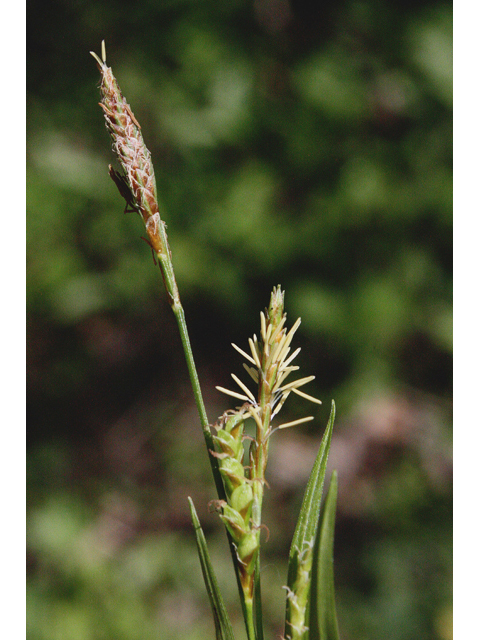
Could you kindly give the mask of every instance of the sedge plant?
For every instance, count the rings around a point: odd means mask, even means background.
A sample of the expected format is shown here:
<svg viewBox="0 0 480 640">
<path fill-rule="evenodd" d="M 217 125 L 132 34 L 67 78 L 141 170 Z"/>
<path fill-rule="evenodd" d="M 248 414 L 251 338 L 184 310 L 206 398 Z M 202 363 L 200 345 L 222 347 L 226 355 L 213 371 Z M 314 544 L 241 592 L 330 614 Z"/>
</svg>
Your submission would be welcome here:
<svg viewBox="0 0 480 640">
<path fill-rule="evenodd" d="M 101 57 L 92 52 L 101 73 L 101 106 L 120 170 L 109 167 L 109 173 L 127 204 L 125 208 L 139 214 L 145 226 L 148 242 L 159 265 L 169 302 L 177 322 L 218 497 L 213 503 L 225 527 L 230 549 L 248 640 L 264 640 L 261 596 L 260 561 L 263 504 L 270 439 L 275 432 L 313 420 L 313 415 L 277 424 L 277 417 L 290 394 L 295 394 L 314 404 L 320 404 L 319 400 L 301 390 L 314 376 L 290 378 L 299 368 L 294 362 L 300 350 L 292 347 L 294 336 L 300 325 L 300 318 L 288 330 L 283 293 L 280 286 L 273 289 L 268 306 L 260 315 L 260 335 L 248 339 L 248 348 L 232 345 L 244 359 L 243 366 L 250 380 L 249 386 L 232 373 L 236 389 L 216 388 L 241 403 L 233 410 L 228 410 L 213 424 L 208 420 L 189 338 L 184 310 L 179 296 L 165 224 L 161 218 L 151 155 L 144 142 L 140 125 L 122 94 L 111 68 L 107 66 L 105 46 L 103 41 Z M 307 486 L 289 553 L 286 595 L 284 640 L 338 640 L 333 572 L 333 546 L 337 485 L 336 471 L 332 475 L 327 494 L 322 506 L 322 496 L 336 407 L 332 401 L 331 412 Z M 188 498 L 202 571 L 213 614 L 217 640 L 233 640 L 234 634 L 217 582 L 203 531 L 193 501 Z M 245 435 L 246 420 L 252 420 L 256 431 L 253 437 Z"/>
</svg>

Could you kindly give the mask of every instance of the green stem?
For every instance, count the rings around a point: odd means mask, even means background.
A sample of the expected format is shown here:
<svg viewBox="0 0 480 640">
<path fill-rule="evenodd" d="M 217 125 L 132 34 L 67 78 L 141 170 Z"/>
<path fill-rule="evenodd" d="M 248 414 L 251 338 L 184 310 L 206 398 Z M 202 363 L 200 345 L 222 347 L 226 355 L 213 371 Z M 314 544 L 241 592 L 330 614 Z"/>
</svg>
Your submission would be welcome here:
<svg viewBox="0 0 480 640">
<path fill-rule="evenodd" d="M 160 232 L 164 246 L 166 250 L 157 253 L 164 282 L 172 309 L 177 321 L 193 392 L 205 440 L 208 451 L 214 451 L 214 443 L 208 418 L 206 411 L 200 384 L 191 346 L 183 307 L 180 298 L 176 282 L 167 239 L 163 223 Z M 226 499 L 222 479 L 219 472 L 217 459 L 213 456 L 208 455 L 210 462 L 217 491 L 220 499 Z"/>
<path fill-rule="evenodd" d="M 183 307 L 180 298 L 176 281 L 164 224 L 162 222 L 159 229 L 164 249 L 156 254 L 159 262 L 162 275 L 172 309 L 177 321 L 188 370 L 196 404 L 208 453 L 215 450 L 214 443 L 201 389 L 190 341 Z M 246 601 L 241 582 L 237 564 L 236 548 L 227 530 L 227 535 L 240 597 L 247 632 L 248 640 L 256 640 L 254 623 L 253 604 Z M 219 470 L 218 459 L 209 453 L 209 459 L 219 500 L 227 500 L 222 478 Z"/>
<path fill-rule="evenodd" d="M 247 635 L 248 640 L 257 640 L 255 629 L 254 612 L 253 600 L 249 599 L 244 601 L 245 605 L 244 613 Z"/>
<path fill-rule="evenodd" d="M 207 444 L 213 451 L 213 440 L 211 440 L 211 431 L 204 403 L 198 375 L 195 364 L 186 323 L 184 310 L 182 304 L 177 304 L 172 307 L 178 324 L 181 339 L 185 355 L 187 366 L 189 373 L 194 396 L 202 427 L 204 434 L 209 436 Z"/>
</svg>

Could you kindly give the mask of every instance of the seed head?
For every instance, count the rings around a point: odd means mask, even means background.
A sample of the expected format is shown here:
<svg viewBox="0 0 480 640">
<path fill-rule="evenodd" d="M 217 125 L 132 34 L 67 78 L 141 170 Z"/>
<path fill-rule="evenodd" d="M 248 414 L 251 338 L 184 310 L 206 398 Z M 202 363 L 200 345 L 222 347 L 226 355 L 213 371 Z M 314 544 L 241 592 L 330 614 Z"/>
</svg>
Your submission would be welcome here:
<svg viewBox="0 0 480 640">
<path fill-rule="evenodd" d="M 123 95 L 111 68 L 107 66 L 105 44 L 102 40 L 102 59 L 95 52 L 90 52 L 97 62 L 101 75 L 100 91 L 102 99 L 99 103 L 103 110 L 107 129 L 111 136 L 113 143 L 112 147 L 124 171 L 124 177 L 112 170 L 110 172 L 122 195 L 126 200 L 128 205 L 132 206 L 141 214 L 147 229 L 152 247 L 157 252 L 162 249 L 158 229 L 160 219 L 157 198 L 154 171 L 150 153 L 144 142 L 141 132 L 141 128 L 130 107 Z M 125 195 L 125 186 L 131 191 L 132 196 L 131 200 Z"/>
<path fill-rule="evenodd" d="M 221 392 L 246 402 L 251 416 L 261 430 L 263 426 L 263 414 L 268 404 L 270 419 L 278 414 L 287 398 L 292 392 L 316 404 L 321 404 L 321 401 L 298 389 L 313 380 L 315 376 L 309 376 L 286 383 L 286 378 L 300 367 L 291 364 L 300 351 L 300 347 L 290 354 L 292 338 L 300 325 L 300 318 L 296 321 L 289 331 L 285 328 L 286 318 L 284 311 L 284 293 L 278 285 L 272 292 L 268 310 L 260 315 L 261 326 L 260 339 L 255 335 L 249 339 L 250 354 L 233 343 L 232 345 L 247 361 L 243 366 L 258 387 L 258 400 L 246 385 L 236 375 L 230 374 L 242 392 L 234 391 L 221 387 L 215 387 Z M 311 415 L 281 424 L 276 429 L 285 429 L 314 419 Z"/>
</svg>

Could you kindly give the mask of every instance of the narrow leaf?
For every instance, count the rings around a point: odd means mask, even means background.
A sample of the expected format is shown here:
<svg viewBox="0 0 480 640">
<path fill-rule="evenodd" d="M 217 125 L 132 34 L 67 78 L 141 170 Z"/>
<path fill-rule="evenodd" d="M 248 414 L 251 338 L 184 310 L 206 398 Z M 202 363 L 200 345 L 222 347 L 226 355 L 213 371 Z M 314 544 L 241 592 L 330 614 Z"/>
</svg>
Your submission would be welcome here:
<svg viewBox="0 0 480 640">
<path fill-rule="evenodd" d="M 235 640 L 232 627 L 219 589 L 217 580 L 210 559 L 205 537 L 192 500 L 190 497 L 188 498 L 192 520 L 195 531 L 198 552 L 206 588 L 211 604 L 214 620 L 217 640 Z"/>
<path fill-rule="evenodd" d="M 263 625 L 263 617 L 262 606 L 261 593 L 260 570 L 260 558 L 258 554 L 257 558 L 255 572 L 254 595 L 254 606 L 255 624 L 256 640 L 264 640 Z"/>
<path fill-rule="evenodd" d="M 337 474 L 334 470 L 330 483 L 324 506 L 322 510 L 320 525 L 315 543 L 312 573 L 309 631 L 309 640 L 339 640 L 338 625 L 336 615 L 334 587 L 333 554 L 334 534 L 337 492 Z"/>
<path fill-rule="evenodd" d="M 312 559 L 312 551 L 318 527 L 322 494 L 335 417 L 335 404 L 332 400 L 331 412 L 306 489 L 290 549 L 288 569 L 286 614 L 285 637 L 291 636 L 292 624 L 294 624 L 292 608 L 294 601 L 295 609 L 296 626 L 300 626 L 299 615 L 303 618 L 303 624 L 306 624 L 306 608 L 309 591 L 309 576 Z"/>
<path fill-rule="evenodd" d="M 330 448 L 335 416 L 335 404 L 333 400 L 329 419 L 310 477 L 308 481 L 299 516 L 292 541 L 289 557 L 289 563 L 306 542 L 311 544 L 315 537 L 320 509 L 322 494 L 328 456 Z"/>
</svg>

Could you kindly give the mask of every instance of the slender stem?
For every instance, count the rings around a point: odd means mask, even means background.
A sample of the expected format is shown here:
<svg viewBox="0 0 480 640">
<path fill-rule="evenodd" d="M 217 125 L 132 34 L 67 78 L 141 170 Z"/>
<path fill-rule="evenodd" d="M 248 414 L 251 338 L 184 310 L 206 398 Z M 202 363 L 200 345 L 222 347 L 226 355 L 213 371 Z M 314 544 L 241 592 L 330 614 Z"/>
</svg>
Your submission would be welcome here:
<svg viewBox="0 0 480 640">
<path fill-rule="evenodd" d="M 193 392 L 205 440 L 208 451 L 214 451 L 214 443 L 208 418 L 206 411 L 200 384 L 191 346 L 183 307 L 180 298 L 176 282 L 167 239 L 163 223 L 160 232 L 166 249 L 157 253 L 165 286 L 169 297 L 169 301 L 177 321 Z M 220 499 L 226 499 L 222 480 L 218 468 L 218 460 L 213 456 L 209 455 L 210 462 L 218 494 Z"/>
<path fill-rule="evenodd" d="M 257 640 L 263 640 L 264 637 L 263 632 L 263 617 L 262 606 L 261 593 L 260 570 L 260 553 L 257 557 L 255 572 L 254 597 L 256 629 L 257 637 L 256 635 Z"/>
<path fill-rule="evenodd" d="M 178 324 L 181 339 L 185 355 L 187 366 L 189 373 L 195 400 L 201 423 L 204 433 L 206 432 L 211 436 L 211 431 L 204 403 L 198 375 L 195 364 L 185 318 L 184 310 L 182 304 L 177 304 L 172 307 Z M 213 443 L 209 438 L 208 446 L 213 447 Z"/>
<path fill-rule="evenodd" d="M 245 599 L 245 622 L 248 640 L 257 640 L 255 629 L 254 611 L 253 600 L 250 599 L 248 600 Z"/>
<path fill-rule="evenodd" d="M 193 392 L 205 440 L 207 451 L 214 451 L 215 447 L 208 418 L 206 411 L 198 375 L 194 359 L 186 322 L 185 313 L 180 299 L 164 225 L 162 222 L 160 230 L 164 249 L 156 253 L 159 261 L 162 275 L 172 309 L 177 321 Z M 238 570 L 236 548 L 230 535 L 227 530 L 227 536 L 241 602 L 247 633 L 248 640 L 256 640 L 253 607 L 253 603 L 246 601 Z M 209 459 L 218 496 L 220 500 L 227 500 L 222 478 L 219 469 L 218 459 L 209 454 Z"/>
</svg>

